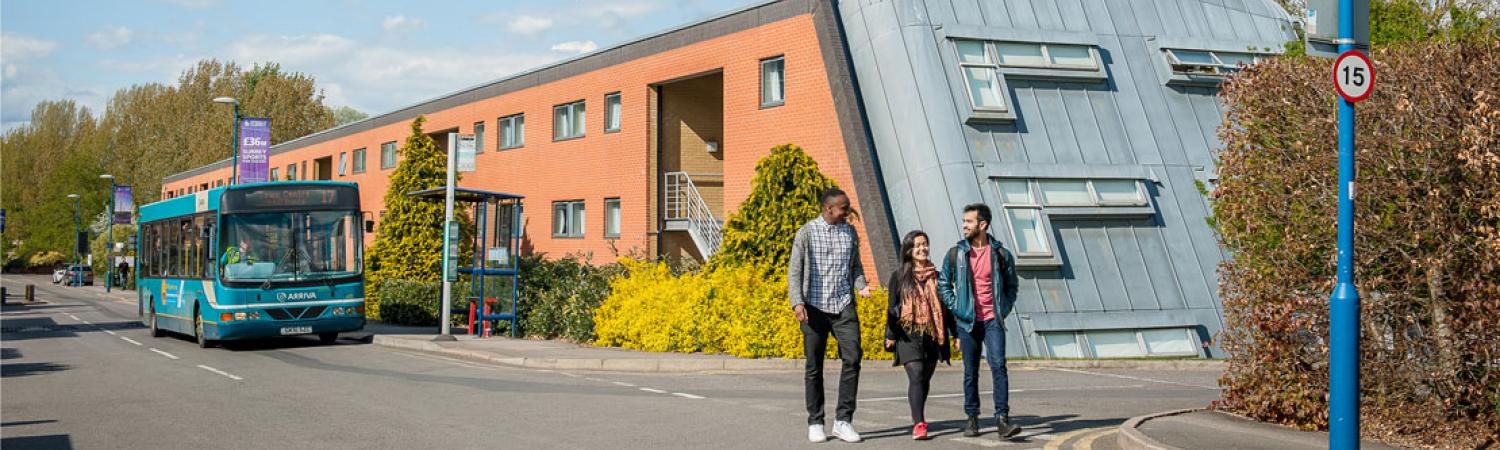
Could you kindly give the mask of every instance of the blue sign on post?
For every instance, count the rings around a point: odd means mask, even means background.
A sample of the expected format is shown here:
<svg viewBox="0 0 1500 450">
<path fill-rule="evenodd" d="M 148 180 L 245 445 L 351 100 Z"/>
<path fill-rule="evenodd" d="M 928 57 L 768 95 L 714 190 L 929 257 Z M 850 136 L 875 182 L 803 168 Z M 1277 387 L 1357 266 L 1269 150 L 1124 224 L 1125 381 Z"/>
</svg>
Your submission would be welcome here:
<svg viewBox="0 0 1500 450">
<path fill-rule="evenodd" d="M 240 126 L 240 132 L 239 183 L 255 183 L 268 181 L 269 163 L 269 150 L 271 139 L 269 118 L 242 118 Z"/>
<path fill-rule="evenodd" d="M 133 194 L 131 186 L 125 185 L 116 185 L 114 194 L 113 224 L 129 224 L 132 222 L 133 210 Z"/>
</svg>

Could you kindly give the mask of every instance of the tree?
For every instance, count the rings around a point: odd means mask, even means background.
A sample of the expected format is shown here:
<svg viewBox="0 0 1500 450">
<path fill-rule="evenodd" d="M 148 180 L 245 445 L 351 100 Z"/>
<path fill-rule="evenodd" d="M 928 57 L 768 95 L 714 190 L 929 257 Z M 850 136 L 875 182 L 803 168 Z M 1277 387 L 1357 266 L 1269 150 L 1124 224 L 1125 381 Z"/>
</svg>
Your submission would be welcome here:
<svg viewBox="0 0 1500 450">
<path fill-rule="evenodd" d="M 1371 0 L 1370 5 L 1370 38 L 1372 47 L 1401 46 L 1438 39 L 1494 39 L 1500 36 L 1500 3 L 1492 0 Z M 1306 16 L 1306 0 L 1277 0 L 1282 7 L 1295 16 Z M 1286 43 L 1286 56 L 1300 56 L 1306 53 L 1302 38 L 1303 30 L 1298 29 L 1299 39 Z"/>
<path fill-rule="evenodd" d="M 826 189 L 837 187 L 836 183 L 820 171 L 816 162 L 795 144 L 784 144 L 772 148 L 770 154 L 757 163 L 750 195 L 726 224 L 720 251 L 709 262 L 710 269 L 723 265 L 735 266 L 756 265 L 771 271 L 783 266 L 789 258 L 793 238 L 800 227 L 820 213 L 819 195 Z"/>
<path fill-rule="evenodd" d="M 444 187 L 446 183 L 446 155 L 422 129 L 426 116 L 420 116 L 411 122 L 411 132 L 398 152 L 401 158 L 396 169 L 390 177 L 390 185 L 384 197 L 385 213 L 379 224 L 377 238 L 368 253 L 366 283 L 366 313 L 373 318 L 379 318 L 380 295 L 379 288 L 382 280 L 439 281 L 442 267 L 441 248 L 444 232 L 444 203 L 427 201 L 406 196 L 408 192 Z"/>
<path fill-rule="evenodd" d="M 365 113 L 348 106 L 340 106 L 340 107 L 332 109 L 332 113 L 335 119 L 335 126 L 340 126 L 368 118 L 368 114 Z"/>
</svg>

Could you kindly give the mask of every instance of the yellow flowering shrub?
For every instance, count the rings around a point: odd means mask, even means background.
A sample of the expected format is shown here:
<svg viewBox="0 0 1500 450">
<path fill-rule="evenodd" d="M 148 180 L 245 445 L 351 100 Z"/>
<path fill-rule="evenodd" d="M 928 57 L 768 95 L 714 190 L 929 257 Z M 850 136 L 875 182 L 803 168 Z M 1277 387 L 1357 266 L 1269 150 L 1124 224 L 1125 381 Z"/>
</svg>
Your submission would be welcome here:
<svg viewBox="0 0 1500 450">
<path fill-rule="evenodd" d="M 613 346 L 648 351 L 724 353 L 742 357 L 803 358 L 803 347 L 801 330 L 788 305 L 785 274 L 766 277 L 767 269 L 751 266 L 720 266 L 717 270 L 673 276 L 665 264 L 625 260 L 629 273 L 617 278 L 611 284 L 612 292 L 595 313 L 596 345 Z M 876 290 L 871 297 L 857 300 L 861 322 L 862 345 L 866 359 L 890 359 L 891 355 L 883 349 L 885 296 L 884 290 Z M 830 338 L 828 357 L 836 356 L 837 344 Z"/>
</svg>

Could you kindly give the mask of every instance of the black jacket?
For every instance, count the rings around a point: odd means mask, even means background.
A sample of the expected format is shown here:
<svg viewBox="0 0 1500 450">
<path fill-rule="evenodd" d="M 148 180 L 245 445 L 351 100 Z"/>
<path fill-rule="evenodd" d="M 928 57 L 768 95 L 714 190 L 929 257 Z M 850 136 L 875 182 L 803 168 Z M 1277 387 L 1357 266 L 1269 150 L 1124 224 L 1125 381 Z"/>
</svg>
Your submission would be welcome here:
<svg viewBox="0 0 1500 450">
<path fill-rule="evenodd" d="M 921 355 L 908 353 L 924 351 L 923 340 L 921 336 L 910 336 L 901 325 L 899 320 L 903 301 L 902 289 L 899 282 L 899 268 L 897 272 L 893 272 L 886 283 L 888 294 L 888 303 L 885 333 L 885 339 L 896 341 L 896 345 L 888 350 L 896 354 L 893 360 L 893 365 L 900 365 L 905 360 L 919 359 Z M 951 343 L 957 329 L 953 313 L 943 306 L 943 321 L 941 325 L 945 331 L 944 341 L 937 343 L 937 359 L 944 362 L 951 362 Z M 939 301 L 940 307 L 943 302 Z"/>
</svg>

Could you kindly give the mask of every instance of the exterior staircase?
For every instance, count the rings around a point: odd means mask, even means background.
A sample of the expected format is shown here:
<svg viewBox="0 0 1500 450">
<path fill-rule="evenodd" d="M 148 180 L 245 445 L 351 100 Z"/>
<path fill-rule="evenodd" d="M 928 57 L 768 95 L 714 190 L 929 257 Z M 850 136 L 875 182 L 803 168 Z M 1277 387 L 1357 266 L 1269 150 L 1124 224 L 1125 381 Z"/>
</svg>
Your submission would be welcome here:
<svg viewBox="0 0 1500 450">
<path fill-rule="evenodd" d="M 664 205 L 667 231 L 687 231 L 700 253 L 706 260 L 718 251 L 722 240 L 722 221 L 715 217 L 710 208 L 692 181 L 692 175 L 685 172 L 670 172 L 665 174 Z"/>
</svg>

